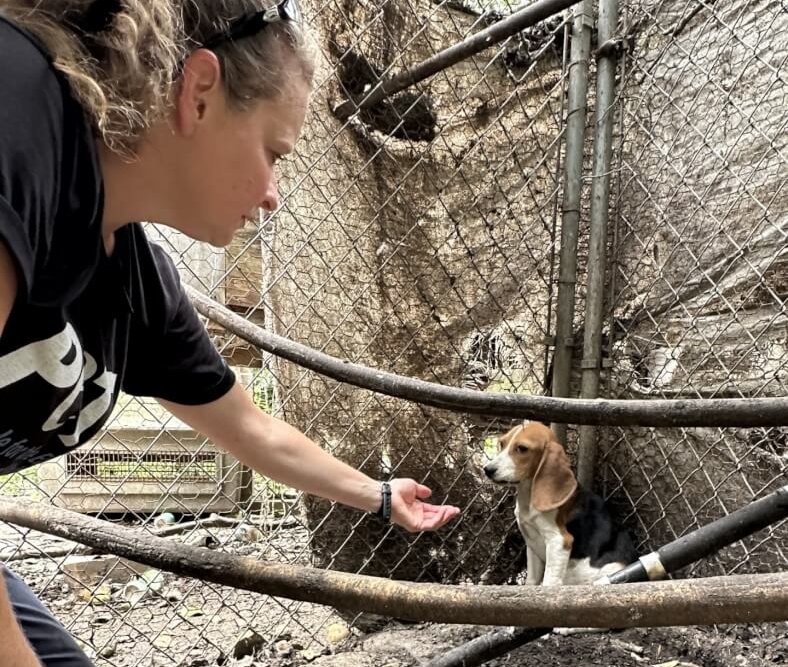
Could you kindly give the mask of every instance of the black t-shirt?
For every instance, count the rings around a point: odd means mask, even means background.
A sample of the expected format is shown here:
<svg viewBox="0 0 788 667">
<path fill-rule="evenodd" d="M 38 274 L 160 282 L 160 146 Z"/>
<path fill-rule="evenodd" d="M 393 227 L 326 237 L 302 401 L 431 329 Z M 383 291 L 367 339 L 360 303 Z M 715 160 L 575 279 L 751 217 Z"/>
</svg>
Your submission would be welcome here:
<svg viewBox="0 0 788 667">
<path fill-rule="evenodd" d="M 0 474 L 12 472 L 64 453 L 95 435 L 111 413 L 119 390 L 197 406 L 223 396 L 234 383 L 234 375 L 213 346 L 182 287 L 175 266 L 162 249 L 148 240 L 140 223 L 127 224 L 115 233 L 115 248 L 108 258 L 102 238 L 103 189 L 96 144 L 84 113 L 71 94 L 66 78 L 54 69 L 48 56 L 33 38 L 0 17 L 0 237 L 16 262 L 19 281 L 17 298 L 0 340 Z"/>
</svg>

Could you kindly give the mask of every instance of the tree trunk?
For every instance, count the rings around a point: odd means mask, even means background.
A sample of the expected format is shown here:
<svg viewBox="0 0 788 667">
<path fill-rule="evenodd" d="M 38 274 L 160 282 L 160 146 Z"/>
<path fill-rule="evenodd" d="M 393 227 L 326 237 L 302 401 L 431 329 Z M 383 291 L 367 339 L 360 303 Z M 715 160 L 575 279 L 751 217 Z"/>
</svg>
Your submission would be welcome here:
<svg viewBox="0 0 788 667">
<path fill-rule="evenodd" d="M 544 373 L 543 348 L 550 288 L 551 224 L 559 182 L 555 174 L 562 89 L 560 60 L 552 46 L 520 84 L 493 48 L 438 75 L 417 90 L 409 90 L 350 121 L 346 128 L 328 112 L 351 94 L 359 94 L 388 66 L 396 72 L 467 36 L 475 16 L 422 0 L 416 3 L 386 2 L 380 6 L 345 3 L 340 9 L 322 8 L 316 22 L 325 55 L 298 159 L 287 181 L 293 184 L 277 221 L 272 251 L 276 277 L 269 295 L 274 331 L 343 358 L 406 375 L 458 386 L 473 375 L 479 386 L 539 393 Z M 502 492 L 483 483 L 479 462 L 485 430 L 445 412 L 374 395 L 280 363 L 279 369 L 284 415 L 335 454 L 377 478 L 408 475 L 433 487 L 435 501 L 475 507 L 454 528 L 416 538 L 394 529 L 384 540 L 387 528 L 372 520 L 355 527 L 360 514 L 311 498 L 306 501 L 315 559 L 322 566 L 416 580 L 477 579 L 495 550 L 478 546 L 502 543 L 513 521 L 510 509 L 490 518 L 490 508 L 498 505 Z"/>
</svg>

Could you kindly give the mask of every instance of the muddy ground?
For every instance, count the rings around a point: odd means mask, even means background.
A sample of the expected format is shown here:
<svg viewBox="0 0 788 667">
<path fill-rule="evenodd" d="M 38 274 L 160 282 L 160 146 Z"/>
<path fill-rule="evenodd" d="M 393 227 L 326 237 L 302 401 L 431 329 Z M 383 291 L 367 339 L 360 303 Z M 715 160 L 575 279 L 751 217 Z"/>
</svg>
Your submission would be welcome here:
<svg viewBox="0 0 788 667">
<path fill-rule="evenodd" d="M 81 642 L 98 667 L 208 667 L 216 664 L 231 667 L 284 667 L 310 665 L 317 667 L 415 667 L 491 629 L 486 627 L 444 625 L 381 623 L 372 631 L 366 633 L 329 608 L 259 595 L 164 573 L 136 580 L 142 586 L 126 588 L 126 582 L 108 581 L 89 590 L 77 585 L 63 573 L 63 558 L 32 557 L 10 563 Z M 761 667 L 788 664 L 788 623 L 741 626 L 641 629 L 566 637 L 551 635 L 486 663 L 490 667 L 525 665 L 573 667 L 596 665 L 622 667 Z M 283 562 L 306 562 L 306 531 L 280 531 L 265 543 L 251 544 L 233 536 L 228 530 L 213 530 L 225 551 Z M 24 542 L 24 548 L 45 551 L 64 545 L 64 541 L 30 531 L 23 536 L 18 529 L 0 523 L 0 552 L 7 554 Z"/>
</svg>

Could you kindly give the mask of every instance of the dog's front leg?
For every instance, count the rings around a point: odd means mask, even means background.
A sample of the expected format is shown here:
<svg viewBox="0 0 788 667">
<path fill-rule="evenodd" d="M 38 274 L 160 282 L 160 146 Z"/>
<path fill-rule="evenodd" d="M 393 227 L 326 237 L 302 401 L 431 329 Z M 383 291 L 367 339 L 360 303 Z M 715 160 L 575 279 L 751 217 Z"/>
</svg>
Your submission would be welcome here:
<svg viewBox="0 0 788 667">
<path fill-rule="evenodd" d="M 541 585 L 549 586 L 554 585 L 563 585 L 570 554 L 570 550 L 566 548 L 563 535 L 558 531 L 545 537 L 546 559 L 544 577 Z"/>
<path fill-rule="evenodd" d="M 543 580 L 545 569 L 545 562 L 538 556 L 536 551 L 526 542 L 527 562 L 526 578 L 525 585 L 539 585 Z"/>
</svg>

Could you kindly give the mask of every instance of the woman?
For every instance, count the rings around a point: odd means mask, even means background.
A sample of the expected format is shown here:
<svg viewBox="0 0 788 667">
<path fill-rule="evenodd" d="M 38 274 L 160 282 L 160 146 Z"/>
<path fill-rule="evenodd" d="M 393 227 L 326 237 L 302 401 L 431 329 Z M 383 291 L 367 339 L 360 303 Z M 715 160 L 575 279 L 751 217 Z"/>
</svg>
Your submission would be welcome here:
<svg viewBox="0 0 788 667">
<path fill-rule="evenodd" d="M 274 168 L 278 159 L 293 150 L 302 128 L 314 70 L 314 53 L 291 0 L 265 11 L 254 0 L 3 0 L 0 7 L 0 293 L 0 473 L 13 472 L 61 454 L 94 436 L 110 414 L 119 390 L 158 398 L 176 416 L 251 467 L 281 482 L 383 517 L 411 531 L 437 529 L 459 513 L 457 507 L 428 505 L 429 489 L 407 478 L 380 483 L 333 458 L 295 429 L 257 409 L 210 342 L 182 288 L 173 264 L 145 235 L 137 220 L 164 223 L 198 240 L 222 247 L 261 208 L 270 212 L 279 205 Z M 0 638 L 4 666 L 83 666 L 91 663 L 24 584 L 7 570 L 0 580 Z"/>
</svg>

